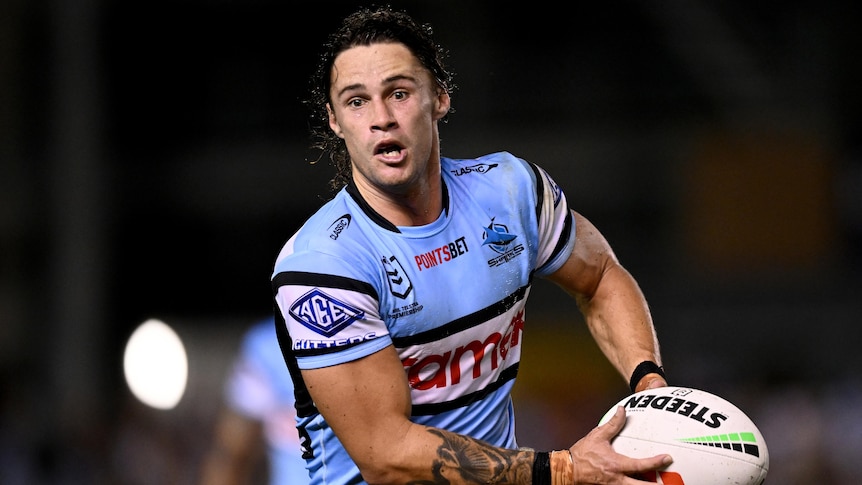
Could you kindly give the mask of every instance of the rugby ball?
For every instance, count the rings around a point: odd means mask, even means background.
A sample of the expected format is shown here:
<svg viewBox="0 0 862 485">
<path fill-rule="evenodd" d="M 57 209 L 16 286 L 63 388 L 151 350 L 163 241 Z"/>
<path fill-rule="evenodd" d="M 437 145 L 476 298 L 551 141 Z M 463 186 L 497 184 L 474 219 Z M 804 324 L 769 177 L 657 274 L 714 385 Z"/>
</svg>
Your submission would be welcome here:
<svg viewBox="0 0 862 485">
<path fill-rule="evenodd" d="M 613 416 L 619 406 L 624 407 L 627 417 L 626 425 L 611 443 L 616 452 L 635 458 L 644 458 L 666 453 L 673 457 L 673 463 L 666 468 L 637 477 L 643 480 L 668 485 L 761 485 L 765 480 L 769 466 L 768 450 L 762 434 L 750 418 L 736 406 L 721 397 L 702 390 L 680 387 L 663 387 L 639 392 L 626 397 L 608 410 L 598 424 L 604 424 Z"/>
</svg>

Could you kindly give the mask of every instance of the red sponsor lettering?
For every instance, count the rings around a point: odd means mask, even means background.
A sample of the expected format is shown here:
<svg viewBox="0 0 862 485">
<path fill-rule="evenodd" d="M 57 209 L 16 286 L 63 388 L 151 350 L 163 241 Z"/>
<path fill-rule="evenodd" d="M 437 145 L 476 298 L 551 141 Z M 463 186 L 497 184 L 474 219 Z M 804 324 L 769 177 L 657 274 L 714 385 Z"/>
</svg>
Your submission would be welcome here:
<svg viewBox="0 0 862 485">
<path fill-rule="evenodd" d="M 452 260 L 468 252 L 468 248 L 464 237 L 460 237 L 454 241 L 425 253 L 414 256 L 414 260 L 419 270 L 431 268 Z"/>
<path fill-rule="evenodd" d="M 488 361 L 487 370 L 492 372 L 499 368 L 508 355 L 510 349 L 520 344 L 520 337 L 523 330 L 524 321 L 523 317 L 524 311 L 520 310 L 511 320 L 504 334 L 493 332 L 482 341 L 474 340 L 453 350 L 447 351 L 442 354 L 429 355 L 421 359 L 411 358 L 403 359 L 402 364 L 406 369 L 411 387 L 418 390 L 425 390 L 433 388 L 440 388 L 461 383 L 465 370 L 472 379 L 478 379 L 484 371 L 483 362 Z"/>
</svg>

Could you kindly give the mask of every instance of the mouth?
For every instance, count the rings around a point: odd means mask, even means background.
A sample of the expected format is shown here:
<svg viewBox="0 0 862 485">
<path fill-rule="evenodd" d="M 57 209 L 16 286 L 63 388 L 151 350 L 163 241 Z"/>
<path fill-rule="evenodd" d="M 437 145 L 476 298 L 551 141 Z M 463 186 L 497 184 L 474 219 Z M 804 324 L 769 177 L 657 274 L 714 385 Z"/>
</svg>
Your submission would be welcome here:
<svg viewBox="0 0 862 485">
<path fill-rule="evenodd" d="M 381 142 L 375 147 L 374 154 L 376 155 L 380 155 L 387 159 L 398 159 L 403 151 L 403 147 L 397 143 L 393 142 Z"/>
</svg>

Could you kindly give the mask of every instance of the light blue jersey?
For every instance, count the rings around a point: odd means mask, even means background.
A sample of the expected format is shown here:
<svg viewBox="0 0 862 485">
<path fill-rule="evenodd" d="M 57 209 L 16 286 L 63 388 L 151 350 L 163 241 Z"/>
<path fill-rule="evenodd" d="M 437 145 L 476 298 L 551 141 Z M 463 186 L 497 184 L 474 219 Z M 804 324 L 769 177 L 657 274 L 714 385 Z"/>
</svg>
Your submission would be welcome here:
<svg viewBox="0 0 862 485">
<path fill-rule="evenodd" d="M 381 217 L 364 201 L 354 185 L 347 186 L 317 212 L 287 242 L 275 262 L 273 287 L 281 325 L 277 326 L 286 361 L 297 384 L 297 423 L 313 485 L 362 484 L 360 473 L 309 398 L 298 371 L 351 362 L 393 344 L 401 359 L 411 387 L 412 421 L 466 435 L 503 447 L 517 449 L 510 393 L 518 371 L 525 319 L 524 310 L 534 275 L 546 275 L 558 269 L 570 255 L 574 244 L 574 221 L 561 190 L 541 168 L 502 152 L 468 160 L 441 159 L 445 207 L 437 221 L 421 227 L 396 227 Z"/>
<path fill-rule="evenodd" d="M 301 485 L 310 483 L 301 452 L 299 440 L 294 424 L 296 419 L 294 387 L 285 368 L 284 360 L 277 341 L 273 319 L 269 318 L 257 323 L 247 330 L 243 337 L 239 351 L 225 385 L 226 402 L 234 411 L 248 418 L 262 423 L 266 443 L 270 485 Z"/>
</svg>

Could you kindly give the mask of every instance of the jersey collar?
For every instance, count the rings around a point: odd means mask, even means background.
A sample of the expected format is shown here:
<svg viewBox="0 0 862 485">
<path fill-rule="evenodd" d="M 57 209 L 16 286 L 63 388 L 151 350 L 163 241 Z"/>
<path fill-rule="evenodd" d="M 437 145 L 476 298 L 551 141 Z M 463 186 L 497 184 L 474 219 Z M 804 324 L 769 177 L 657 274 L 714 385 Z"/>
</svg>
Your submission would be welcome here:
<svg viewBox="0 0 862 485">
<path fill-rule="evenodd" d="M 398 233 L 402 232 L 396 226 L 386 219 L 371 207 L 361 194 L 351 178 L 345 188 L 346 191 L 362 210 L 374 223 L 387 230 Z M 448 217 L 450 202 L 448 188 L 445 179 L 441 179 L 443 202 L 443 210 Z"/>
</svg>

